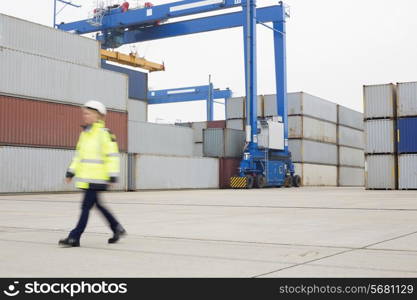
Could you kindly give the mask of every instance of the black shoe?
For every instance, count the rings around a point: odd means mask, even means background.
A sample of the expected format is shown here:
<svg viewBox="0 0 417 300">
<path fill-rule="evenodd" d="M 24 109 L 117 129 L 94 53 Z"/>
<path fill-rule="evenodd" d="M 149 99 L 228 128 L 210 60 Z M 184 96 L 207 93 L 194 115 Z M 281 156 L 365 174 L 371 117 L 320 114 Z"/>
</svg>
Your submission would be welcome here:
<svg viewBox="0 0 417 300">
<path fill-rule="evenodd" d="M 108 243 L 110 244 L 117 243 L 119 239 L 127 234 L 126 230 L 120 225 L 119 225 L 114 233 L 112 238 L 108 239 Z"/>
<path fill-rule="evenodd" d="M 71 238 L 67 237 L 69 238 L 62 239 L 59 241 L 59 245 L 65 247 L 79 247 L 80 245 L 80 244 L 79 240 L 73 239 L 75 238 Z"/>
</svg>

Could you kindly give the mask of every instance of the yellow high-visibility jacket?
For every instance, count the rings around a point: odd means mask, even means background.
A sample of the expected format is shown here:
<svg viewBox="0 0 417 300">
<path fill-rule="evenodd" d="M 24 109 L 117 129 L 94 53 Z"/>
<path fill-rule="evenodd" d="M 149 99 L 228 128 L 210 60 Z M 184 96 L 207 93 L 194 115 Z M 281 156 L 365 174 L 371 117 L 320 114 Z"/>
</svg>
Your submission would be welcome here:
<svg viewBox="0 0 417 300">
<path fill-rule="evenodd" d="M 103 188 L 110 182 L 115 182 L 120 173 L 120 160 L 117 142 L 114 135 L 106 128 L 103 121 L 99 121 L 87 127 L 81 133 L 76 148 L 76 153 L 70 165 L 66 176 L 71 177 L 75 176 L 76 188 L 86 189 L 94 187 L 99 187 Z"/>
</svg>

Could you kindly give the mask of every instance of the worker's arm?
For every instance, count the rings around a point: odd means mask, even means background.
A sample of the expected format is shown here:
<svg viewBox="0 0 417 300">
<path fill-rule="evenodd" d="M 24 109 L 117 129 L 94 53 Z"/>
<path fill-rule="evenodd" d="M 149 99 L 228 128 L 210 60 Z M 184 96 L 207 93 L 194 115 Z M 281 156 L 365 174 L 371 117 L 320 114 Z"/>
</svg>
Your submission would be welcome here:
<svg viewBox="0 0 417 300">
<path fill-rule="evenodd" d="M 120 155 L 119 153 L 115 135 L 106 128 L 103 132 L 103 151 L 105 167 L 108 173 L 109 178 L 111 183 L 116 183 L 119 176 L 120 170 Z"/>
<path fill-rule="evenodd" d="M 81 142 L 80 143 L 81 139 L 82 133 L 77 143 L 76 150 L 75 154 L 68 169 L 67 170 L 66 174 L 66 178 L 70 179 L 74 177 L 76 173 L 76 171 L 80 162 L 79 151 L 80 146 Z"/>
</svg>

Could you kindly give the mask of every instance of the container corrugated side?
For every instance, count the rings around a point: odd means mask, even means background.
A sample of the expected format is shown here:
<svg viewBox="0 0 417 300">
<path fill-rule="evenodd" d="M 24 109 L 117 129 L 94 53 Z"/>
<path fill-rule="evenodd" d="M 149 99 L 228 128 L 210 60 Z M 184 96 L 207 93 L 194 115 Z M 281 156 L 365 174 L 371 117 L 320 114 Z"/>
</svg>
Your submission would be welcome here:
<svg viewBox="0 0 417 300">
<path fill-rule="evenodd" d="M 364 168 L 341 167 L 340 167 L 339 168 L 339 174 L 338 176 L 339 186 L 351 187 L 358 186 L 364 186 L 365 178 L 364 172 Z"/>
<path fill-rule="evenodd" d="M 394 121 L 387 119 L 379 119 L 375 120 L 369 120 L 365 122 L 365 132 L 366 142 L 365 153 L 394 153 L 395 149 L 394 128 Z"/>
<path fill-rule="evenodd" d="M 397 83 L 397 117 L 412 116 L 417 116 L 417 82 L 407 82 L 405 83 Z"/>
<path fill-rule="evenodd" d="M 340 146 L 339 149 L 339 165 L 344 166 L 360 167 L 364 167 L 364 163 L 365 159 L 364 150 L 359 149 Z"/>
<path fill-rule="evenodd" d="M 212 158 L 184 157 L 163 156 L 151 155 L 138 155 L 136 157 L 136 188 L 140 190 L 157 189 L 182 189 L 205 188 L 219 188 L 219 163 L 218 159 Z"/>
<path fill-rule="evenodd" d="M 226 119 L 242 119 L 246 117 L 246 97 L 236 97 L 232 98 L 226 99 Z M 258 95 L 257 100 L 257 116 L 262 118 L 263 114 L 263 97 L 262 95 Z"/>
<path fill-rule="evenodd" d="M 302 186 L 337 186 L 337 167 L 335 166 L 318 165 L 314 164 L 300 163 L 294 163 L 295 173 L 301 177 Z"/>
<path fill-rule="evenodd" d="M 398 171 L 399 189 L 417 189 L 417 154 L 402 154 L 398 156 Z"/>
<path fill-rule="evenodd" d="M 289 138 L 303 138 L 310 139 L 322 142 L 337 143 L 337 128 L 336 124 L 307 117 L 303 116 L 289 116 L 288 119 L 289 134 Z"/>
<path fill-rule="evenodd" d="M 226 128 L 226 121 L 224 120 L 218 120 L 214 121 L 207 121 L 207 128 Z"/>
<path fill-rule="evenodd" d="M 128 118 L 130 121 L 134 121 L 147 122 L 147 115 L 148 105 L 146 101 L 132 99 L 128 99 Z"/>
<path fill-rule="evenodd" d="M 230 178 L 234 176 L 238 176 L 239 174 L 239 168 L 241 160 L 241 158 L 220 158 L 219 161 L 219 188 L 223 189 L 230 188 L 231 188 L 230 183 Z"/>
<path fill-rule="evenodd" d="M 26 98 L 44 100 L 52 100 L 57 102 L 77 104 L 83 104 L 92 99 L 102 102 L 107 108 L 124 111 L 127 111 L 127 92 L 128 84 L 126 75 L 109 71 L 79 65 L 55 60 L 48 58 L 3 48 L 0 51 L 0 79 L 0 94 L 6 94 L 25 97 Z"/>
<path fill-rule="evenodd" d="M 153 123 L 129 121 L 128 146 L 128 151 L 131 153 L 154 154 L 188 156 L 192 156 L 194 147 L 193 135 L 193 131 L 191 128 L 179 126 L 157 124 Z"/>
<path fill-rule="evenodd" d="M 148 74 L 138 71 L 121 67 L 104 62 L 101 65 L 102 69 L 116 72 L 127 75 L 128 79 L 128 97 L 132 99 L 141 100 L 148 100 Z"/>
<path fill-rule="evenodd" d="M 364 128 L 364 119 L 363 113 L 350 109 L 341 105 L 338 105 L 338 124 L 345 126 L 351 127 L 356 129 L 363 130 Z"/>
<path fill-rule="evenodd" d="M 69 33 L 39 24 L 30 22 L 3 14 L 0 14 L 0 46 L 51 58 L 72 63 L 96 68 L 100 67 L 100 50 L 99 42 L 92 39 Z"/>
<path fill-rule="evenodd" d="M 367 85 L 363 87 L 364 107 L 364 118 L 391 118 L 395 116 L 395 112 L 394 108 L 395 102 L 395 86 L 392 84 L 383 84 L 379 85 Z"/>
<path fill-rule="evenodd" d="M 411 117 L 407 118 L 403 118 L 397 119 L 397 137 L 398 153 L 417 153 L 417 117 Z"/>
<path fill-rule="evenodd" d="M 364 131 L 362 131 L 339 125 L 338 128 L 338 144 L 342 146 L 354 147 L 360 149 L 364 149 L 364 143 L 365 139 L 364 135 Z"/>
<path fill-rule="evenodd" d="M 228 128 L 238 130 L 244 130 L 245 126 L 244 121 L 244 119 L 235 119 L 231 120 L 227 120 L 226 123 L 226 128 Z"/>
<path fill-rule="evenodd" d="M 396 176 L 395 159 L 395 155 L 366 155 L 365 172 L 365 187 L 368 189 L 396 189 Z"/>
<path fill-rule="evenodd" d="M 304 115 L 309 116 L 328 121 L 335 123 L 337 122 L 337 104 L 312 95 L 308 94 L 304 92 L 299 92 L 295 93 L 288 93 L 288 115 Z"/>
<path fill-rule="evenodd" d="M 270 94 L 268 95 L 264 95 L 264 116 L 276 116 L 278 115 L 278 111 L 276 97 L 277 97 L 276 94 Z"/>
<path fill-rule="evenodd" d="M 37 146 L 55 148 L 65 148 L 74 149 L 82 128 L 79 126 L 82 124 L 81 111 L 79 106 L 42 101 L 24 99 L 0 95 L 0 144 Z M 119 148 L 122 152 L 127 150 L 127 113 L 109 111 L 106 117 L 106 125 L 116 136 Z"/>
<path fill-rule="evenodd" d="M 64 180 L 66 172 L 75 152 L 74 150 L 70 150 L 46 148 L 36 148 L 20 147 L 0 146 L 0 193 L 17 193 L 40 192 L 52 192 L 75 191 L 74 184 L 65 184 Z M 127 154 L 123 153 L 121 159 L 120 177 L 113 190 L 126 190 L 127 184 Z"/>
<path fill-rule="evenodd" d="M 194 142 L 203 142 L 203 129 L 206 129 L 207 127 L 207 122 L 193 122 L 192 125 Z"/>
<path fill-rule="evenodd" d="M 203 152 L 204 156 L 209 157 L 241 157 L 243 154 L 243 150 L 245 143 L 245 133 L 246 132 L 232 129 L 209 128 L 204 130 L 203 135 L 204 142 L 203 143 Z"/>
<path fill-rule="evenodd" d="M 304 162 L 316 164 L 320 164 L 337 165 L 338 162 L 337 157 L 338 155 L 337 150 L 337 146 L 333 144 L 323 143 L 314 141 L 298 139 L 290 139 L 289 142 L 289 149 L 292 155 L 292 160 L 295 162 Z"/>
</svg>

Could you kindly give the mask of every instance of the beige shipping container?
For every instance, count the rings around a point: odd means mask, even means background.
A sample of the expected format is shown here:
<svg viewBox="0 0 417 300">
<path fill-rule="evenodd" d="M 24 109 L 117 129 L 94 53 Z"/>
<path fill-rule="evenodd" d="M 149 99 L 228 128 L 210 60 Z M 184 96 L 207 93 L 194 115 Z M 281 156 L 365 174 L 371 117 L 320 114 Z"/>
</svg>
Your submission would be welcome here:
<svg viewBox="0 0 417 300">
<path fill-rule="evenodd" d="M 322 165 L 303 163 L 294 163 L 295 173 L 301 177 L 302 186 L 337 186 L 337 166 Z"/>
<path fill-rule="evenodd" d="M 321 142 L 336 143 L 337 141 L 337 125 L 333 123 L 327 122 L 304 116 L 289 116 L 288 119 L 289 134 L 289 138 L 302 138 L 309 139 Z"/>
</svg>

